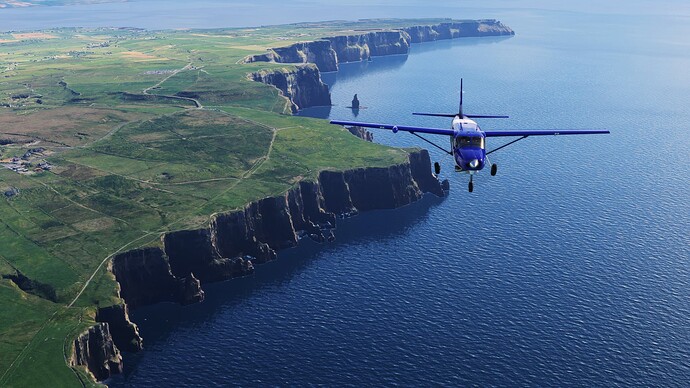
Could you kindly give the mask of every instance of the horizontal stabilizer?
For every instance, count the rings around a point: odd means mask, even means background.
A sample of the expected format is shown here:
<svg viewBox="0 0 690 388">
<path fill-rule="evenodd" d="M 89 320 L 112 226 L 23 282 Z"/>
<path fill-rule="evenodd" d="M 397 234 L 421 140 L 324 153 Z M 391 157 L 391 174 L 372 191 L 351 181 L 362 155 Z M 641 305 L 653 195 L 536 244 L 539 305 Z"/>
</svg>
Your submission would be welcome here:
<svg viewBox="0 0 690 388">
<path fill-rule="evenodd" d="M 506 118 L 506 119 L 510 117 L 506 115 L 466 115 L 467 118 Z"/>
<path fill-rule="evenodd" d="M 432 113 L 418 113 L 416 112 L 411 114 L 415 115 L 424 116 L 442 117 L 446 117 L 453 118 L 459 114 L 455 113 L 457 114 L 452 114 Z"/>
<path fill-rule="evenodd" d="M 412 114 L 414 115 L 425 116 L 442 117 L 446 117 L 453 118 L 459 115 L 460 114 L 455 114 L 433 113 L 418 113 L 416 112 Z M 466 115 L 463 117 L 472 118 L 509 118 L 509 116 L 503 115 Z"/>
</svg>

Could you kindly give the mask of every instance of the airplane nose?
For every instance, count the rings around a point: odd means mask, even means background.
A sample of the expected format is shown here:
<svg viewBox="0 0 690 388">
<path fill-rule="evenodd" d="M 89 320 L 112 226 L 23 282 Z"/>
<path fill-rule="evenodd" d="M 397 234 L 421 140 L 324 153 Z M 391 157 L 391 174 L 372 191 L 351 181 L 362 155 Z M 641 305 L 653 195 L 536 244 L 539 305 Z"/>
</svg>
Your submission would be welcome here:
<svg viewBox="0 0 690 388">
<path fill-rule="evenodd" d="M 473 159 L 473 160 L 469 162 L 469 166 L 472 168 L 477 168 L 479 164 L 479 160 L 477 159 Z"/>
</svg>

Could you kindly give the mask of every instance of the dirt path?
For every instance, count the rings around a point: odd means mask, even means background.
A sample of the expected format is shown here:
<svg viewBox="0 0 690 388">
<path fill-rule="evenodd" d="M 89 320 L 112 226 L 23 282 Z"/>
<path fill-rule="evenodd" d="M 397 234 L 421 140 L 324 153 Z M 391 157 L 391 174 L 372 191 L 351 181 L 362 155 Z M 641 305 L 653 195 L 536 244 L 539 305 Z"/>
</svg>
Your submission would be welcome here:
<svg viewBox="0 0 690 388">
<path fill-rule="evenodd" d="M 172 73 L 154 85 L 144 89 L 142 93 L 145 95 L 155 96 L 163 98 L 181 100 L 186 101 L 190 101 L 194 103 L 197 109 L 203 109 L 203 105 L 196 99 L 188 97 L 184 97 L 172 95 L 166 95 L 162 94 L 150 93 L 150 89 L 151 90 L 158 87 L 168 80 L 172 77 L 183 71 L 191 70 L 193 66 L 191 62 L 182 68 L 174 70 Z"/>
</svg>

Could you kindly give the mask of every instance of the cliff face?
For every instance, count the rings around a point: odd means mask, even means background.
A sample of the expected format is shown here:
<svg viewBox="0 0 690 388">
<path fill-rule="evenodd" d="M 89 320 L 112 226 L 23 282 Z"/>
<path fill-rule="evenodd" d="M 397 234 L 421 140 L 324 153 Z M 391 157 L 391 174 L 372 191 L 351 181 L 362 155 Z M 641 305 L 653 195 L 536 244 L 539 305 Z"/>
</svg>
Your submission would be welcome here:
<svg viewBox="0 0 690 388">
<path fill-rule="evenodd" d="M 112 265 L 112 271 L 120 285 L 120 295 L 131 308 L 163 301 L 171 301 L 185 304 L 204 300 L 204 294 L 197 279 L 190 272 L 188 277 L 180 277 L 173 275 L 168 257 L 163 250 L 156 248 L 146 248 L 125 252 L 114 257 Z"/>
<path fill-rule="evenodd" d="M 107 323 L 114 343 L 117 348 L 124 351 L 132 352 L 136 352 L 143 349 L 143 340 L 140 335 L 137 325 L 130 321 L 128 307 L 126 304 L 120 304 L 98 309 L 95 321 Z"/>
<path fill-rule="evenodd" d="M 379 56 L 409 53 L 409 44 L 464 37 L 497 36 L 514 35 L 514 31 L 499 21 L 492 19 L 482 20 L 452 21 L 431 25 L 422 25 L 403 28 L 396 30 L 371 32 L 364 34 L 358 34 L 330 37 L 314 41 L 297 43 L 286 47 L 269 49 L 267 53 L 247 57 L 244 62 L 312 63 L 316 64 L 321 72 L 338 71 L 338 63 L 366 60 L 373 56 Z"/>
<path fill-rule="evenodd" d="M 484 20 L 479 20 L 457 21 L 427 26 L 415 26 L 402 29 L 410 36 L 411 43 L 419 43 L 447 39 L 453 39 L 463 37 L 497 36 L 514 35 L 514 31 L 497 20 L 489 19 Z"/>
<path fill-rule="evenodd" d="M 324 106 L 331 105 L 330 93 L 327 85 L 322 82 L 319 70 L 315 65 L 298 66 L 293 70 L 278 69 L 276 70 L 264 70 L 250 74 L 253 80 L 275 86 L 285 96 L 291 101 L 293 113 L 300 109 L 315 106 Z"/>
<path fill-rule="evenodd" d="M 98 381 L 106 379 L 113 374 L 122 373 L 122 358 L 120 353 L 114 343 L 109 331 L 109 327 L 107 323 L 98 323 L 83 333 L 75 340 L 73 352 L 70 362 L 72 366 L 85 366 L 94 376 Z"/>
<path fill-rule="evenodd" d="M 351 62 L 366 60 L 373 56 L 380 56 L 402 54 L 408 54 L 410 45 L 410 36 L 404 31 L 382 31 L 359 35 L 340 36 L 324 38 L 330 43 L 337 56 L 338 63 Z"/>
<path fill-rule="evenodd" d="M 112 269 L 121 288 L 121 297 L 132 307 L 164 301 L 187 303 L 203 300 L 200 284 L 243 276 L 254 272 L 253 263 L 261 263 L 276 259 L 276 251 L 298 245 L 299 236 L 307 236 L 319 242 L 331 239 L 337 216 L 351 216 L 361 211 L 396 208 L 417 201 L 427 191 L 443 197 L 444 193 L 439 182 L 431 173 L 431 164 L 428 151 L 422 150 L 410 154 L 409 162 L 384 168 L 361 168 L 343 172 L 322 171 L 315 182 L 303 182 L 283 195 L 265 198 L 247 205 L 244 209 L 214 217 L 208 228 L 168 233 L 163 237 L 164 249 L 153 248 L 134 250 L 114 257 Z M 131 343 L 131 329 L 121 322 L 119 311 L 117 317 L 124 332 L 122 343 Z"/>
<path fill-rule="evenodd" d="M 319 40 L 315 41 L 297 43 L 286 47 L 270 49 L 266 54 L 248 57 L 245 62 L 266 62 L 289 63 L 315 63 L 321 72 L 333 71 L 337 71 L 337 60 L 336 53 L 332 48 L 328 41 Z"/>
</svg>

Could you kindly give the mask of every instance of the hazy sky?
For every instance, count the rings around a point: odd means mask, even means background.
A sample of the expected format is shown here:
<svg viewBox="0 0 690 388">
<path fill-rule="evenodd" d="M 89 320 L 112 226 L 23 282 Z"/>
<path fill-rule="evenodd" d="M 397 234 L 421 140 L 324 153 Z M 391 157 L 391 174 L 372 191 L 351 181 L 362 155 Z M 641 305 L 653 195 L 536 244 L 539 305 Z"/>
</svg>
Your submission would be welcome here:
<svg viewBox="0 0 690 388">
<path fill-rule="evenodd" d="M 324 20 L 398 17 L 500 18 L 508 14 L 533 9 L 617 15 L 632 14 L 659 14 L 690 18 L 690 8 L 685 0 L 584 0 L 572 1 L 550 0 L 437 0 L 432 3 L 418 0 L 341 0 L 337 2 L 321 0 L 256 0 L 252 1 L 202 0 L 132 0 L 123 2 L 56 7 L 39 7 L 0 9 L 0 30 L 25 30 L 77 26 L 92 27 L 96 26 L 139 27 L 153 29 L 239 27 Z"/>
</svg>

